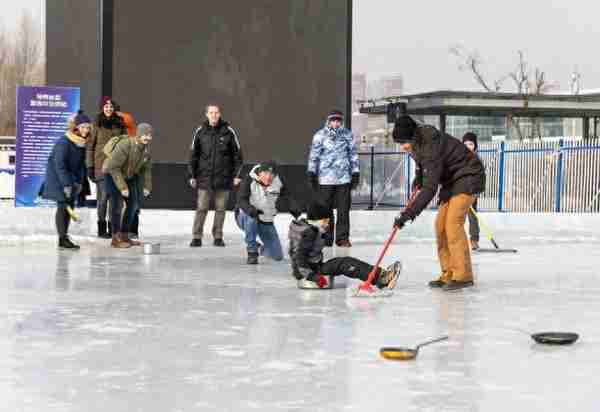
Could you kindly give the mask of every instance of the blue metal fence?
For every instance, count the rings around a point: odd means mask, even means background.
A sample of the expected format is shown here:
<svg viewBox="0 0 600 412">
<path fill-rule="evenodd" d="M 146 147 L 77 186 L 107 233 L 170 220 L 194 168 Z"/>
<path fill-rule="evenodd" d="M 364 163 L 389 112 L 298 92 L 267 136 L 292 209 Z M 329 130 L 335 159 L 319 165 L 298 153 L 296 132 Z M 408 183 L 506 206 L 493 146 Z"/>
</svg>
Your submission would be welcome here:
<svg viewBox="0 0 600 412">
<path fill-rule="evenodd" d="M 478 154 L 486 168 L 486 189 L 479 199 L 478 205 L 481 210 L 508 212 L 549 212 L 600 213 L 600 142 L 594 140 L 590 142 L 559 140 L 551 141 L 484 143 L 480 145 Z M 353 194 L 353 204 L 371 209 L 388 206 L 403 207 L 409 199 L 411 181 L 414 176 L 414 161 L 404 152 L 382 152 L 371 148 L 368 152 L 360 152 L 361 166 L 361 181 L 357 189 Z M 436 207 L 437 202 L 435 198 L 429 207 Z"/>
</svg>

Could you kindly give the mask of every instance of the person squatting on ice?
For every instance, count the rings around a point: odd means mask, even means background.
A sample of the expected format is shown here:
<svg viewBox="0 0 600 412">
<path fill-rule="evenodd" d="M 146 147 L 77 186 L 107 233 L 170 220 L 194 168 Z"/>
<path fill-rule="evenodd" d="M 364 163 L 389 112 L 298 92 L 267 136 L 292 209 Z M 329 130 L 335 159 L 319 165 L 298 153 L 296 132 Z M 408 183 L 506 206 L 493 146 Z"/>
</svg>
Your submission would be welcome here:
<svg viewBox="0 0 600 412">
<path fill-rule="evenodd" d="M 473 210 L 474 210 L 477 211 L 477 197 L 472 205 L 473 211 L 469 209 L 468 215 L 469 227 L 469 234 L 471 246 L 471 250 L 478 250 L 479 248 L 480 229 L 478 220 Z M 462 139 L 462 140 L 465 145 L 469 150 L 475 154 L 477 153 L 478 146 L 477 139 L 477 134 L 470 132 L 466 132 Z"/>
<path fill-rule="evenodd" d="M 439 277 L 429 283 L 429 287 L 450 290 L 473 286 L 473 275 L 470 251 L 464 227 L 466 216 L 477 195 L 485 190 L 485 174 L 484 167 L 479 158 L 457 139 L 428 125 L 418 125 L 409 115 L 403 115 L 396 120 L 393 132 L 393 138 L 416 161 L 416 174 L 413 184 L 413 191 L 418 191 L 413 200 L 400 215 L 395 218 L 394 226 L 401 229 L 409 220 L 413 221 L 427 206 L 434 197 L 440 185 L 438 210 L 435 223 L 438 257 L 442 273 Z"/>
<path fill-rule="evenodd" d="M 327 287 L 327 277 L 343 275 L 352 278 L 366 281 L 374 266 L 353 257 L 337 257 L 323 262 L 323 249 L 325 245 L 325 238 L 329 223 L 329 208 L 321 202 L 314 201 L 308 206 L 307 219 L 296 219 L 291 222 L 289 228 L 289 253 L 292 269 L 292 274 L 298 282 L 298 287 L 305 289 L 322 288 Z M 377 275 L 372 283 L 381 289 L 386 288 L 391 289 L 395 288 L 401 269 L 401 264 L 398 260 L 386 269 L 378 268 Z"/>
<path fill-rule="evenodd" d="M 326 246 L 332 246 L 335 232 L 336 245 L 340 247 L 350 247 L 351 243 L 349 239 L 350 227 L 351 190 L 355 189 L 359 182 L 359 160 L 357 148 L 351 131 L 343 126 L 343 115 L 341 111 L 333 110 L 329 114 L 323 128 L 314 135 L 309 155 L 307 173 L 310 184 L 314 190 L 319 192 L 330 210 L 330 225 L 326 237 Z M 333 209 L 337 209 L 337 226 L 334 218 Z"/>
<path fill-rule="evenodd" d="M 139 241 L 129 239 L 130 225 L 138 210 L 143 197 L 149 196 L 152 190 L 152 163 L 148 145 L 152 139 L 152 126 L 146 123 L 140 123 L 137 128 L 137 135 L 131 139 L 127 135 L 115 137 L 108 142 L 104 149 L 106 157 L 103 167 L 107 191 L 112 205 L 111 210 L 112 237 L 111 246 L 115 248 L 125 248 L 142 245 Z M 125 213 L 122 219 L 122 206 L 125 202 Z"/>
<path fill-rule="evenodd" d="M 228 197 L 231 190 L 241 182 L 239 176 L 243 163 L 242 151 L 237 135 L 232 127 L 221 118 L 220 107 L 211 104 L 206 107 L 206 121 L 194 132 L 188 169 L 190 186 L 197 191 L 197 207 L 192 230 L 194 236 L 189 247 L 201 247 L 205 220 L 208 213 L 211 197 L 214 198 L 215 209 L 212 232 L 214 246 L 224 247 L 223 232 Z"/>
<path fill-rule="evenodd" d="M 66 207 L 74 208 L 76 198 L 81 191 L 83 182 L 85 178 L 85 155 L 86 141 L 91 129 L 91 120 L 83 111 L 79 111 L 74 120 L 74 128 L 66 131 L 65 136 L 59 139 L 55 144 L 48 159 L 45 180 L 41 195 L 46 199 L 56 201 L 57 207 L 55 218 L 56 229 L 59 237 L 58 246 L 62 249 L 77 249 L 81 248 L 70 240 L 68 233 L 71 218 Z"/>
<path fill-rule="evenodd" d="M 282 201 L 287 201 L 290 213 L 295 217 L 299 216 L 301 212 L 287 187 L 276 173 L 276 164 L 272 162 L 266 162 L 253 167 L 247 176 L 243 179 L 238 192 L 238 200 L 235 212 L 237 225 L 243 232 L 247 250 L 247 264 L 258 264 L 259 253 L 274 260 L 279 261 L 283 259 L 283 253 L 281 243 L 274 222 L 277 211 L 283 208 Z M 257 236 L 263 241 L 261 246 L 257 241 Z"/>
<path fill-rule="evenodd" d="M 88 177 L 96 184 L 97 197 L 97 215 L 98 237 L 107 239 L 111 237 L 111 233 L 110 223 L 107 223 L 108 201 L 103 169 L 102 169 L 106 156 L 103 150 L 108 141 L 117 136 L 126 135 L 127 131 L 122 119 L 115 111 L 115 107 L 116 103 L 109 97 L 102 97 L 100 106 L 101 112 L 97 115 L 96 120 L 86 144 L 86 164 Z"/>
</svg>

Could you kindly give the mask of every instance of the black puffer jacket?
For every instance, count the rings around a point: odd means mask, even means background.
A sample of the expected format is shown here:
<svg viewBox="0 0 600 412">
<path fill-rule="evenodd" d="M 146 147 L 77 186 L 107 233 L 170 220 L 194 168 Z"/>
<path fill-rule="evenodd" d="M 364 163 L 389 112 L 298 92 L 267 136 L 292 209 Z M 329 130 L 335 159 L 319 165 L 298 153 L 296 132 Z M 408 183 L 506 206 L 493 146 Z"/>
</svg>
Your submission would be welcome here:
<svg viewBox="0 0 600 412">
<path fill-rule="evenodd" d="M 403 216 L 412 220 L 422 212 L 433 198 L 440 186 L 440 192 L 439 196 L 440 202 L 445 202 L 452 196 L 463 193 L 473 195 L 483 192 L 485 188 L 485 169 L 479 158 L 457 139 L 430 126 L 419 126 L 415 134 L 416 138 L 411 155 L 417 164 L 416 178 L 413 182 L 413 189 L 419 188 L 420 192 L 409 207 L 404 211 Z"/>
<path fill-rule="evenodd" d="M 188 170 L 190 177 L 196 179 L 198 188 L 206 190 L 231 190 L 233 186 L 233 179 L 239 175 L 243 163 L 243 159 L 239 141 L 235 132 L 226 121 L 220 120 L 214 128 L 206 120 L 194 133 Z"/>
</svg>

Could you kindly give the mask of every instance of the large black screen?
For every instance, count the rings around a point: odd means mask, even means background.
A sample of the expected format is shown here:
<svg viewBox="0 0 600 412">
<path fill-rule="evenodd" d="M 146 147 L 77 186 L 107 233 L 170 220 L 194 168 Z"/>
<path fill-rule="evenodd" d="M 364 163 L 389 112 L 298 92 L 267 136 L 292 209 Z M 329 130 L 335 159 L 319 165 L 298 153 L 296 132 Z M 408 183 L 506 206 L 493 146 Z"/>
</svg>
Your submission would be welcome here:
<svg viewBox="0 0 600 412">
<path fill-rule="evenodd" d="M 156 137 L 153 150 L 155 160 L 169 162 L 186 161 L 193 131 L 204 118 L 204 106 L 211 101 L 222 106 L 224 118 L 238 131 L 246 162 L 274 159 L 283 164 L 294 165 L 304 164 L 314 131 L 322 126 L 326 113 L 335 107 L 347 112 L 348 74 L 348 0 L 271 0 L 169 1 L 126 0 L 114 2 L 113 95 L 125 111 L 133 113 L 137 121 L 147 121 L 156 128 Z"/>
</svg>

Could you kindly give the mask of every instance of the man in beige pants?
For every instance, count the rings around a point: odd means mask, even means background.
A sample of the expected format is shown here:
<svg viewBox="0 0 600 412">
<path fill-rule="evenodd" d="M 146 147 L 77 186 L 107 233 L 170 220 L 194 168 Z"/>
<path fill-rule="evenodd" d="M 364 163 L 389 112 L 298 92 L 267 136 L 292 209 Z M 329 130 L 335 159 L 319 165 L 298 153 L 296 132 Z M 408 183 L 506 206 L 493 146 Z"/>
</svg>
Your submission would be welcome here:
<svg viewBox="0 0 600 412">
<path fill-rule="evenodd" d="M 440 203 L 435 224 L 438 256 L 441 272 L 438 278 L 428 283 L 431 288 L 441 288 L 447 291 L 473 286 L 474 283 L 470 251 L 464 227 L 466 216 L 475 199 L 476 194 L 483 192 L 485 185 L 485 171 L 483 165 L 477 156 L 466 148 L 459 140 L 430 126 L 418 125 L 409 115 L 402 115 L 395 123 L 393 135 L 394 139 L 415 160 L 417 167 L 412 189 L 418 193 L 406 208 L 404 212 L 395 219 L 394 226 L 401 229 L 408 221 L 414 220 L 427 206 L 434 197 L 439 188 Z"/>
<path fill-rule="evenodd" d="M 206 107 L 206 120 L 195 130 L 191 147 L 191 153 L 188 167 L 189 175 L 189 183 L 192 188 L 197 189 L 197 207 L 193 227 L 193 238 L 190 244 L 191 247 L 198 247 L 202 246 L 203 231 L 205 220 L 209 210 L 210 200 L 214 198 L 215 212 L 212 231 L 214 246 L 224 247 L 223 234 L 223 226 L 229 192 L 241 182 L 239 176 L 243 163 L 243 159 L 241 149 L 237 135 L 233 128 L 221 118 L 221 114 L 219 106 L 211 104 Z"/>
</svg>

